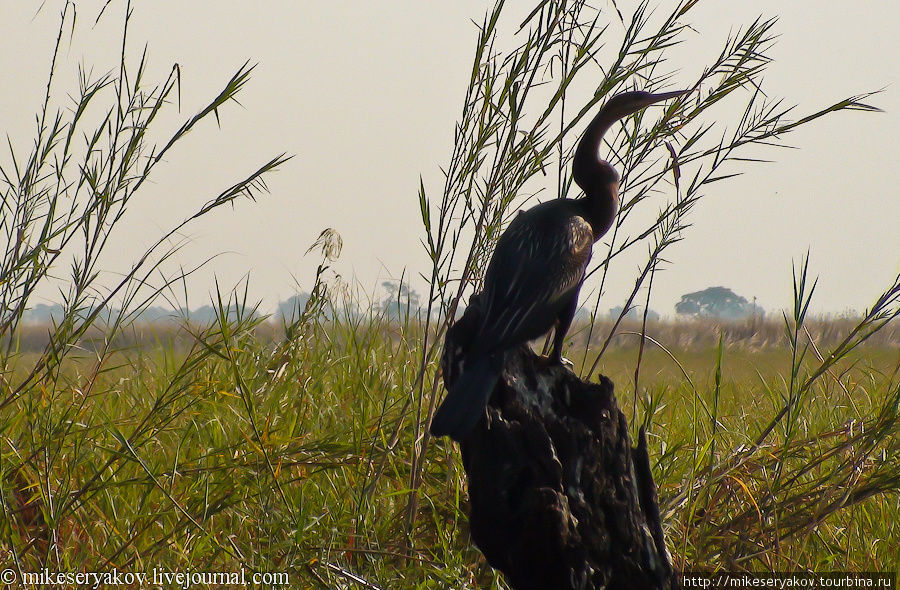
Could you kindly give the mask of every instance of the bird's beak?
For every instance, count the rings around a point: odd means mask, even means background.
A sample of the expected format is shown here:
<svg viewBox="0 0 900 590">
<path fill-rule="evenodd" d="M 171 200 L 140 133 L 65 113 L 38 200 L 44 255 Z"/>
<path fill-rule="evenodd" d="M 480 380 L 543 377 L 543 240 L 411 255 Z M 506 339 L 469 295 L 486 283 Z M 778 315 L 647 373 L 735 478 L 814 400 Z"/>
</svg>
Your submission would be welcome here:
<svg viewBox="0 0 900 590">
<path fill-rule="evenodd" d="M 689 94 L 692 90 L 682 90 L 678 91 L 674 91 L 654 94 L 641 92 L 638 96 L 636 96 L 632 105 L 633 109 L 632 112 L 636 112 L 653 104 L 684 95 Z"/>
</svg>

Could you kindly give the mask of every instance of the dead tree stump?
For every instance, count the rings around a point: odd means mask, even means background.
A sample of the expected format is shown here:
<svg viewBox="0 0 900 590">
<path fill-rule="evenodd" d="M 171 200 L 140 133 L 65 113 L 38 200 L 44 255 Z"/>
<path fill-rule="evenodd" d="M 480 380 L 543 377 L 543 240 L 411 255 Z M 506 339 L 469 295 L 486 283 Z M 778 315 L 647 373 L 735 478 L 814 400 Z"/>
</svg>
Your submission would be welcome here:
<svg viewBox="0 0 900 590">
<path fill-rule="evenodd" d="M 493 393 L 486 414 L 461 444 L 470 501 L 470 528 L 472 538 L 493 568 L 500 570 L 513 590 L 669 589 L 679 587 L 665 547 L 659 513 L 643 432 L 637 448 L 632 449 L 625 416 L 617 407 L 612 381 L 602 376 L 599 383 L 586 383 L 562 366 L 552 366 L 524 346 L 513 353 Z M 463 352 L 472 318 L 463 317 L 448 333 L 448 350 Z M 445 369 L 445 379 L 454 380 L 459 371 Z"/>
</svg>

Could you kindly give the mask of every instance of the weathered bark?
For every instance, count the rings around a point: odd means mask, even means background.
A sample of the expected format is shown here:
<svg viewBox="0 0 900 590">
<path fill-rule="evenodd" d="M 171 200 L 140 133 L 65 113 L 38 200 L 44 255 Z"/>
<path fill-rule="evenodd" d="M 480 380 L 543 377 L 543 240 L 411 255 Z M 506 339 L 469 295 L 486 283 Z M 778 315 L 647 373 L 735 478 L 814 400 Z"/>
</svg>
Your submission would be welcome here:
<svg viewBox="0 0 900 590">
<path fill-rule="evenodd" d="M 611 381 L 602 376 L 599 383 L 586 383 L 562 366 L 551 365 L 524 346 L 512 354 L 491 399 L 485 416 L 461 444 L 463 462 L 468 478 L 471 536 L 492 566 L 502 572 L 512 589 L 666 589 L 678 586 L 664 544 L 658 506 L 643 434 L 637 449 L 632 449 L 625 416 L 618 408 Z M 465 317 L 448 335 L 465 349 Z M 451 380 L 459 373 L 448 371 Z"/>
</svg>

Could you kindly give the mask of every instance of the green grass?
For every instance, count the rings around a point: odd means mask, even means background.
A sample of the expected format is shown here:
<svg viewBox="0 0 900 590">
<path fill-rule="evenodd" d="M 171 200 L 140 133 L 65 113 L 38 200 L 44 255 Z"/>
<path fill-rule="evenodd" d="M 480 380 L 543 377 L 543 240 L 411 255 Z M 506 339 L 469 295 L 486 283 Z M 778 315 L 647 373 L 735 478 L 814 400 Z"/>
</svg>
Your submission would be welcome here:
<svg viewBox="0 0 900 590">
<path fill-rule="evenodd" d="M 155 567 L 183 571 L 285 571 L 298 587 L 333 587 L 348 583 L 350 572 L 381 588 L 503 586 L 468 542 L 464 477 L 455 447 L 442 440 L 428 445 L 414 526 L 407 530 L 411 455 L 415 426 L 415 385 L 422 332 L 372 314 L 369 318 L 309 325 L 295 341 L 260 336 L 251 323 L 221 325 L 199 333 L 194 348 L 161 343 L 118 352 L 100 363 L 89 354 L 69 361 L 64 371 L 14 403 L 3 412 L 3 550 L 26 572 L 46 566 L 84 570 L 150 571 Z M 692 569 L 732 566 L 752 570 L 896 570 L 900 515 L 896 478 L 891 491 L 849 504 L 810 527 L 805 519 L 839 490 L 828 477 L 838 463 L 858 457 L 858 452 L 842 445 L 835 456 L 801 474 L 802 467 L 867 425 L 897 392 L 900 348 L 864 346 L 813 393 L 796 422 L 798 431 L 785 443 L 780 432 L 744 465 L 719 478 L 706 474 L 710 456 L 721 462 L 740 445 L 749 445 L 781 405 L 791 350 L 775 346 L 753 351 L 734 345 L 723 351 L 715 434 L 707 412 L 716 397 L 717 350 L 701 348 L 674 353 L 690 380 L 667 354 L 648 349 L 643 359 L 639 421 L 652 406 L 651 453 L 665 515 L 669 546 L 678 567 Z M 635 346 L 611 348 L 600 365 L 616 384 L 621 408 L 631 415 Z M 896 429 L 859 463 L 858 478 L 863 482 L 898 477 Z M 785 473 L 798 478 L 774 490 L 771 458 L 784 457 Z M 764 507 L 766 493 L 777 499 L 778 520 L 759 520 L 755 506 Z M 684 490 L 699 479 L 696 493 L 685 499 Z M 813 492 L 824 484 L 827 490 L 824 500 Z"/>
</svg>

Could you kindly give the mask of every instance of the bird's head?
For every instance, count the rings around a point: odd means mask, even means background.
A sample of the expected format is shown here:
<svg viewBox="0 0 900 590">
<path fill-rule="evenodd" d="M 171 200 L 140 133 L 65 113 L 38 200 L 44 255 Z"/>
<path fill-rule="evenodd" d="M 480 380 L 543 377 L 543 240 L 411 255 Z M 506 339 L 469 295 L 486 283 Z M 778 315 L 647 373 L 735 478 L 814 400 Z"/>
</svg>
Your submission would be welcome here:
<svg viewBox="0 0 900 590">
<path fill-rule="evenodd" d="M 631 91 L 618 94 L 612 97 L 602 108 L 595 119 L 601 119 L 611 125 L 616 121 L 639 111 L 653 104 L 688 93 L 690 91 L 677 91 L 662 93 L 650 93 L 642 91 Z"/>
</svg>

